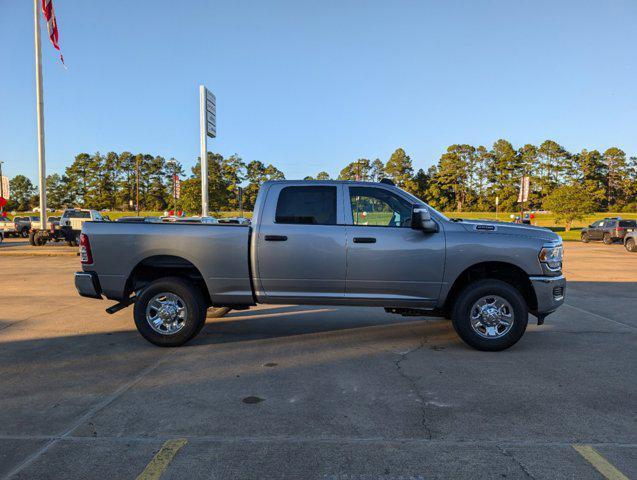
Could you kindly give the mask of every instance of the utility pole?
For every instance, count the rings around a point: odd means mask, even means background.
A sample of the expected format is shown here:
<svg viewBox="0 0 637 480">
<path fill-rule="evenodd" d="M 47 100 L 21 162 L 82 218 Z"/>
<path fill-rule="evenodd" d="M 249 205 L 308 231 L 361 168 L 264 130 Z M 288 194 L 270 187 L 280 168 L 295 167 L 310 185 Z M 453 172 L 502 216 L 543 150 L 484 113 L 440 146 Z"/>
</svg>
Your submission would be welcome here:
<svg viewBox="0 0 637 480">
<path fill-rule="evenodd" d="M 40 222 L 42 229 L 46 229 L 46 219 L 47 215 L 46 208 L 46 179 L 45 156 L 44 123 L 44 112 L 43 101 L 42 78 L 41 51 L 39 12 L 38 5 L 40 0 L 34 0 L 34 32 L 35 54 L 36 86 L 36 100 L 37 118 L 38 140 L 39 178 L 39 190 Z"/>
<path fill-rule="evenodd" d="M 170 160 L 166 163 L 172 166 L 172 182 L 173 186 L 172 193 L 173 191 L 174 206 L 173 210 L 175 213 L 175 217 L 177 214 L 177 165 L 175 161 L 174 160 Z"/>
<path fill-rule="evenodd" d="M 136 213 L 138 217 L 139 215 L 139 173 L 140 161 L 140 157 L 139 153 L 136 157 Z"/>
</svg>

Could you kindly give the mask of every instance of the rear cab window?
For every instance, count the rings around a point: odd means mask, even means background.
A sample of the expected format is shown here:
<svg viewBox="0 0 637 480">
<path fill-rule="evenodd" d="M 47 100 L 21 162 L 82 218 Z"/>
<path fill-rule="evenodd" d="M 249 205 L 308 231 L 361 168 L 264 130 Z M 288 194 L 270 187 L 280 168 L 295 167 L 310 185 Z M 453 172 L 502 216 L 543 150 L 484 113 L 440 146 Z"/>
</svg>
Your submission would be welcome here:
<svg viewBox="0 0 637 480">
<path fill-rule="evenodd" d="M 625 227 L 632 228 L 636 228 L 637 226 L 637 221 L 633 220 L 624 220 L 619 222 L 619 227 L 622 227 L 627 228 Z"/>
<path fill-rule="evenodd" d="M 280 224 L 334 225 L 337 224 L 337 186 L 290 186 L 282 188 L 277 201 L 275 217 L 275 223 Z"/>
</svg>

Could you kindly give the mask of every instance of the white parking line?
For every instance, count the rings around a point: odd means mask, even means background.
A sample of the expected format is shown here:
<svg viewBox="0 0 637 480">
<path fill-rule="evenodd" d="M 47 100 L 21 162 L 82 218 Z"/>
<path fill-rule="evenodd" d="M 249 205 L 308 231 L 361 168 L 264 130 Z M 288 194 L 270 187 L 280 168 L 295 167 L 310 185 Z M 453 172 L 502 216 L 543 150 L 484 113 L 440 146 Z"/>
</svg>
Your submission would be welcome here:
<svg viewBox="0 0 637 480">
<path fill-rule="evenodd" d="M 167 353 L 155 363 L 145 368 L 128 382 L 124 384 L 112 393 L 96 404 L 80 417 L 65 430 L 60 434 L 54 437 L 48 442 L 29 456 L 8 473 L 4 478 L 9 479 L 19 473 L 52 447 L 61 440 L 67 437 L 87 420 L 101 410 L 109 405 L 133 386 L 140 382 L 146 376 L 171 357 L 178 351 L 174 351 Z"/>
</svg>

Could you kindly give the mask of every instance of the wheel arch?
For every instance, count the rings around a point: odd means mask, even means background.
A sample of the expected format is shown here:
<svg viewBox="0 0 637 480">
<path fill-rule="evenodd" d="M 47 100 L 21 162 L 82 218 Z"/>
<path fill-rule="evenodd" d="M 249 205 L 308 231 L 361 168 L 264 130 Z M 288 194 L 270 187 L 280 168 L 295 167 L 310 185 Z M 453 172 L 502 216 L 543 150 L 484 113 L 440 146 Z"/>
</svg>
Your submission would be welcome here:
<svg viewBox="0 0 637 480">
<path fill-rule="evenodd" d="M 490 279 L 494 279 L 503 281 L 509 284 L 518 290 L 525 300 L 530 311 L 536 311 L 538 303 L 535 292 L 528 275 L 523 269 L 516 265 L 511 263 L 498 261 L 489 261 L 474 264 L 464 269 L 455 279 L 448 293 L 443 307 L 445 311 L 449 312 L 457 297 L 464 287 L 475 280 Z"/>
<path fill-rule="evenodd" d="M 190 261 L 180 256 L 174 255 L 169 255 L 159 254 L 146 257 L 138 262 L 129 274 L 125 284 L 125 297 L 130 296 L 134 292 L 140 290 L 153 281 L 167 277 L 177 277 L 182 278 L 196 285 L 201 291 L 208 305 L 212 304 L 209 290 L 204 277 L 199 269 Z"/>
</svg>

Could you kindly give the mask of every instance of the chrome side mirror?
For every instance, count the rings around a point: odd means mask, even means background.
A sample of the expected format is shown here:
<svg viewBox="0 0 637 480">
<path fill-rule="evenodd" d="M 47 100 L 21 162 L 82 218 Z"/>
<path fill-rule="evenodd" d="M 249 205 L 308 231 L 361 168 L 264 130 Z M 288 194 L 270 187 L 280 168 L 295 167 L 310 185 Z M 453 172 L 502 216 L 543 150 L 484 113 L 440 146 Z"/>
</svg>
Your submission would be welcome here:
<svg viewBox="0 0 637 480">
<path fill-rule="evenodd" d="M 415 206 L 413 209 L 412 215 L 411 228 L 419 230 L 430 233 L 438 231 L 438 225 L 431 217 L 431 215 L 427 208 Z"/>
</svg>

